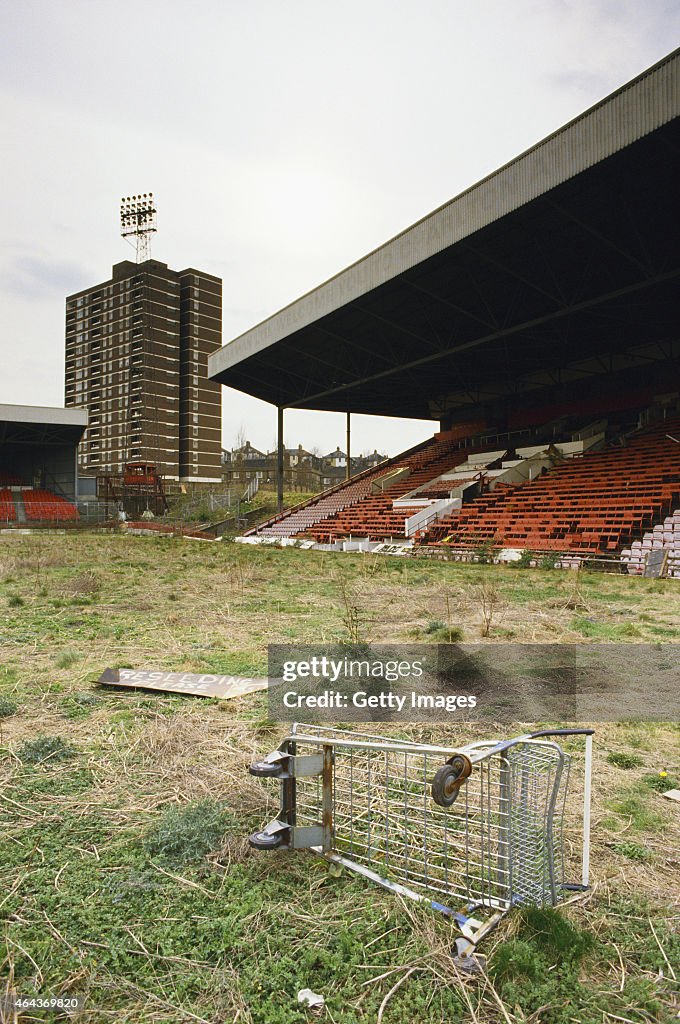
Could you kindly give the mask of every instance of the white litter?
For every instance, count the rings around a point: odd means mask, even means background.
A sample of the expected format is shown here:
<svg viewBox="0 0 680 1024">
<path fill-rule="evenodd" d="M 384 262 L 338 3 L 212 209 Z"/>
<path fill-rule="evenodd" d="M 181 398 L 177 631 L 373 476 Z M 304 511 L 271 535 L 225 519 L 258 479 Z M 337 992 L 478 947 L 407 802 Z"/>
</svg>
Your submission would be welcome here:
<svg viewBox="0 0 680 1024">
<path fill-rule="evenodd" d="M 325 1005 L 325 1000 L 323 996 L 315 993 L 309 988 L 305 988 L 298 992 L 298 1002 L 315 1010 L 319 1010 Z"/>
</svg>

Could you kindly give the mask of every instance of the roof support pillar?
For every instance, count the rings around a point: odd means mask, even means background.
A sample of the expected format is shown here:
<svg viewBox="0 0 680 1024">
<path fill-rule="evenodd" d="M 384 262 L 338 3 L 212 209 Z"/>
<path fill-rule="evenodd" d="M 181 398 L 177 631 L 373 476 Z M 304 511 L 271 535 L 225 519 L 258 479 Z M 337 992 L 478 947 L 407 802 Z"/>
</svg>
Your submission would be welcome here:
<svg viewBox="0 0 680 1024">
<path fill-rule="evenodd" d="M 279 513 L 283 511 L 284 500 L 283 496 L 284 490 L 284 447 L 283 424 L 283 416 L 284 410 L 283 406 L 277 406 L 277 472 L 276 476 L 277 488 L 277 505 Z"/>
<path fill-rule="evenodd" d="M 351 448 L 351 421 L 349 410 L 346 414 L 346 479 L 349 480 L 351 476 L 351 458 L 350 454 Z"/>
</svg>

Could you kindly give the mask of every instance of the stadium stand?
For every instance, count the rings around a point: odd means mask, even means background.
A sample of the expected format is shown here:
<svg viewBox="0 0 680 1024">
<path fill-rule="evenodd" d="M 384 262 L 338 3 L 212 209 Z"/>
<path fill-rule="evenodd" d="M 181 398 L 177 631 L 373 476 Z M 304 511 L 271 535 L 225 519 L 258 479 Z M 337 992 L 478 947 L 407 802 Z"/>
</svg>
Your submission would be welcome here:
<svg viewBox="0 0 680 1024">
<path fill-rule="evenodd" d="M 604 449 L 566 460 L 535 480 L 516 486 L 497 485 L 490 494 L 477 498 L 457 514 L 445 517 L 419 539 L 426 544 L 440 543 L 463 548 L 491 544 L 522 549 L 613 553 L 633 541 L 669 513 L 680 498 L 680 445 L 667 436 L 669 431 L 679 431 L 680 419 L 663 421 L 610 444 Z"/>
<path fill-rule="evenodd" d="M 404 502 L 408 502 L 408 495 L 466 460 L 469 450 L 462 449 L 459 440 L 433 438 L 417 452 L 393 460 L 390 470 L 402 469 L 407 470 L 407 474 L 390 483 L 390 474 L 386 473 L 381 478 L 385 485 L 378 493 L 370 493 L 362 500 L 334 514 L 323 522 L 309 529 L 309 535 L 321 542 L 327 542 L 350 535 L 366 537 L 372 540 L 383 540 L 388 538 L 405 536 L 405 522 L 409 515 L 417 511 L 419 507 L 414 499 L 414 505 L 403 504 L 397 511 L 393 506 L 394 500 L 402 498 Z"/>
<path fill-rule="evenodd" d="M 351 482 L 314 502 L 303 506 L 294 511 L 288 516 L 258 531 L 266 536 L 293 536 L 308 530 L 320 522 L 340 512 L 365 498 L 370 492 L 374 480 L 378 474 L 372 473 L 359 480 Z"/>
<path fill-rule="evenodd" d="M 32 521 L 72 521 L 78 519 L 77 507 L 71 502 L 48 490 L 27 488 L 21 491 L 27 520 Z"/>
<path fill-rule="evenodd" d="M 624 546 L 629 572 L 640 572 L 647 550 L 660 543 L 677 545 L 677 566 L 680 575 L 680 512 L 672 522 L 662 523 L 680 501 L 680 446 L 671 435 L 680 433 L 680 417 L 676 416 L 633 430 L 631 421 L 611 426 L 609 439 L 591 430 L 578 431 L 570 421 L 559 438 L 552 427 L 539 429 L 533 438 L 522 437 L 523 447 L 512 447 L 510 435 L 472 439 L 444 433 L 250 532 L 266 536 L 310 538 L 323 544 L 350 537 L 379 541 L 406 537 L 408 518 L 423 512 L 422 529 L 410 533 L 416 544 L 466 550 L 486 545 L 564 554 L 567 561 L 573 556 L 617 555 Z M 440 518 L 427 521 L 427 510 L 458 495 L 457 509 L 452 500 Z M 675 566 L 675 548 L 669 556 L 669 570 Z"/>
<path fill-rule="evenodd" d="M 630 575 L 643 575 L 647 557 L 652 550 L 661 549 L 667 551 L 667 565 L 666 572 L 668 576 L 680 577 L 680 509 L 675 509 L 663 522 L 654 526 L 652 530 L 645 533 L 641 540 L 634 540 L 630 548 L 622 549 L 621 560 Z"/>
<path fill-rule="evenodd" d="M 428 439 L 407 452 L 353 477 L 350 481 L 344 482 L 273 518 L 249 531 L 247 535 L 258 534 L 264 536 L 289 537 L 306 531 L 315 525 L 365 498 L 370 492 L 375 481 L 386 477 L 402 466 L 404 460 L 420 452 L 431 444 L 432 439 Z"/>
<path fill-rule="evenodd" d="M 9 522 L 14 522 L 17 518 L 17 514 L 12 493 L 7 487 L 0 489 L 0 521 Z"/>
<path fill-rule="evenodd" d="M 452 486 L 443 482 L 432 485 L 433 494 L 423 493 L 420 489 L 468 461 L 472 454 L 489 446 L 480 442 L 475 446 L 470 439 L 444 435 L 435 435 L 414 448 L 283 514 L 248 532 L 266 536 L 288 537 L 303 534 L 323 542 L 352 534 L 377 540 L 404 536 L 406 518 L 421 507 L 425 498 L 448 496 Z M 465 478 L 465 482 L 473 482 L 476 472 Z M 393 502 L 401 498 L 399 509 L 393 509 Z M 408 504 L 409 496 L 413 496 L 413 505 Z"/>
</svg>

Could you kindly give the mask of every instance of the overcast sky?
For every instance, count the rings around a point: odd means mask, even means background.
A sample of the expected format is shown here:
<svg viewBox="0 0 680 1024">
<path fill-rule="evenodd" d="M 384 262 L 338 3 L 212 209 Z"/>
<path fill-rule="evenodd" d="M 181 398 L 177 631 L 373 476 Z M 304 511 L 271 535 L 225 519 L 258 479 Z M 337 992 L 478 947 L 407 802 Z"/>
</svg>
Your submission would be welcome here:
<svg viewBox="0 0 680 1024">
<path fill-rule="evenodd" d="M 680 5 L 662 0 L 537 0 L 347 0 L 337 5 L 318 0 L 117 0 L 2 0 L 0 7 L 0 82 L 2 115 L 1 267 L 3 369 L 0 402 L 63 405 L 64 296 L 110 277 L 111 264 L 134 255 L 118 232 L 119 198 L 152 189 L 157 200 L 159 230 L 151 254 L 177 270 L 191 265 L 223 277 L 225 343 L 351 263 L 545 136 L 671 51 L 680 34 Z M 230 389 L 223 389 L 224 444 L 230 447 L 241 427 L 256 447 L 272 447 L 275 435 L 275 409 Z M 356 416 L 354 447 L 396 453 L 432 432 L 429 422 Z M 344 415 L 295 411 L 286 415 L 286 442 L 329 450 L 344 442 Z"/>
</svg>

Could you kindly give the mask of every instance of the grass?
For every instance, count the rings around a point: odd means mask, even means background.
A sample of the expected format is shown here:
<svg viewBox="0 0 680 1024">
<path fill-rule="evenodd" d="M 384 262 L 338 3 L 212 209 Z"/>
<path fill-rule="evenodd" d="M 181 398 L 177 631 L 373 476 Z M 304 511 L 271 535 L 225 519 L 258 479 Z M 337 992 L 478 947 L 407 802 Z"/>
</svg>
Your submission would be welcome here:
<svg viewBox="0 0 680 1024">
<path fill-rule="evenodd" d="M 632 831 L 661 833 L 665 825 L 665 816 L 650 803 L 647 794 L 636 787 L 621 790 L 619 796 L 609 802 L 607 806 L 620 817 L 628 820 L 628 826 Z"/>
<path fill-rule="evenodd" d="M 304 853 L 257 854 L 246 838 L 277 812 L 277 785 L 249 777 L 247 764 L 277 746 L 282 730 L 268 723 L 265 699 L 257 694 L 226 703 L 159 693 L 105 690 L 95 682 L 106 666 L 245 674 L 265 673 L 268 642 L 342 642 L 360 621 L 364 638 L 377 642 L 447 642 L 449 630 L 479 641 L 483 623 L 478 588 L 493 586 L 497 595 L 488 645 L 510 634 L 520 642 L 653 641 L 660 621 L 671 631 L 680 624 L 680 588 L 670 582 L 583 575 L 577 592 L 570 573 L 271 550 L 119 536 L 8 537 L 0 547 L 0 603 L 5 608 L 0 659 L 0 976 L 24 994 L 78 994 L 84 1001 L 83 1024 L 182 1024 L 239 1020 L 243 1024 L 301 1024 L 312 1016 L 297 1004 L 297 992 L 306 986 L 325 995 L 329 1024 L 374 1024 L 385 1000 L 382 1024 L 461 1022 L 468 1024 L 607 1024 L 618 1017 L 637 1023 L 671 1020 L 680 1008 L 667 964 L 680 960 L 677 808 L 662 797 L 680 771 L 680 730 L 671 723 L 614 723 L 598 726 L 595 745 L 593 891 L 558 912 L 517 908 L 485 942 L 486 975 L 463 981 L 453 958 L 455 932 L 447 920 Z M 486 728 L 435 725 L 399 726 L 400 734 L 427 741 L 483 738 Z M 579 777 L 583 747 L 572 743 L 575 777 Z M 579 624 L 592 618 L 600 633 L 588 637 Z"/>
<path fill-rule="evenodd" d="M 619 768 L 627 770 L 637 768 L 644 764 L 644 759 L 639 755 L 625 752 L 611 751 L 607 756 L 607 762 Z"/>
</svg>

